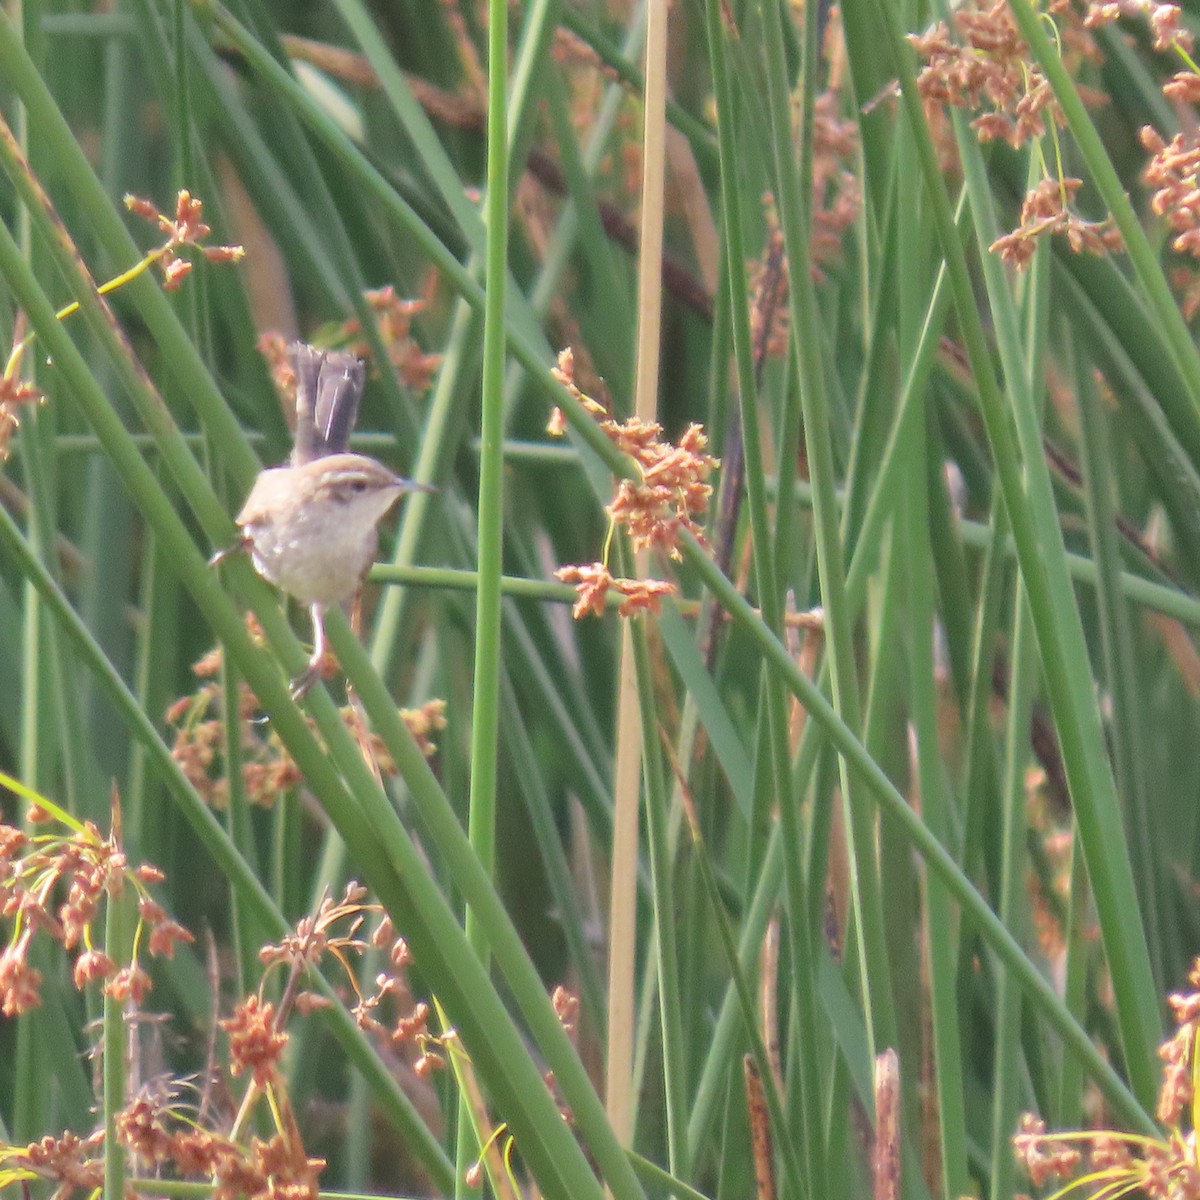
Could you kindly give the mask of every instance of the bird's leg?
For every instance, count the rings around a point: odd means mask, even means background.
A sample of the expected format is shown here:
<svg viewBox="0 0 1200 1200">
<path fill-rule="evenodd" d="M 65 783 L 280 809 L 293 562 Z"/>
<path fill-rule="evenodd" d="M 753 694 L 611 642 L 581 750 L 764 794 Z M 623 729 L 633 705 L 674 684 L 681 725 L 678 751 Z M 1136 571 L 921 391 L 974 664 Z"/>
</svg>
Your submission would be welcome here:
<svg viewBox="0 0 1200 1200">
<path fill-rule="evenodd" d="M 362 702 L 349 679 L 346 679 L 346 692 L 349 709 L 349 726 L 364 759 L 378 783 L 383 787 L 383 778 L 376 751 L 372 745 L 369 730 L 369 722 Z M 357 639 L 361 636 L 362 614 L 363 584 L 361 580 L 350 602 L 349 617 L 352 631 Z"/>
<path fill-rule="evenodd" d="M 359 584 L 349 602 L 348 615 L 351 630 L 356 638 L 360 638 L 362 619 L 363 579 L 360 579 Z M 359 703 L 354 694 L 353 686 L 348 678 L 346 682 L 347 696 L 352 705 Z M 363 717 L 363 723 L 365 728 L 365 717 Z"/>
<path fill-rule="evenodd" d="M 304 671 L 291 681 L 290 689 L 293 700 L 299 701 L 319 678 L 326 649 L 326 637 L 324 627 L 325 605 L 315 603 L 310 606 L 314 644 L 313 652 Z"/>
</svg>

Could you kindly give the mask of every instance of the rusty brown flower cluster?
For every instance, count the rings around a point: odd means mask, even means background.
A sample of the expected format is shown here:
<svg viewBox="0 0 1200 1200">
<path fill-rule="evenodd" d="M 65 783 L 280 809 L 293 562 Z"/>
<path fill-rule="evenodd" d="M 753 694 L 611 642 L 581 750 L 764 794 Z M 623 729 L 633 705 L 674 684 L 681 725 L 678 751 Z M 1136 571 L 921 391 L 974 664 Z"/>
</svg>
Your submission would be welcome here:
<svg viewBox="0 0 1200 1200">
<path fill-rule="evenodd" d="M 0 1146 L 0 1172 L 13 1182 L 43 1180 L 57 1185 L 56 1195 L 65 1198 L 76 1192 L 93 1193 L 102 1188 L 104 1179 L 104 1165 L 99 1153 L 103 1143 L 103 1132 L 99 1131 L 83 1138 L 68 1130 L 60 1136 L 46 1135 L 24 1146 Z"/>
<path fill-rule="evenodd" d="M 816 97 L 813 112 L 813 186 L 812 225 L 810 250 L 814 273 L 820 276 L 820 265 L 834 260 L 840 255 L 843 236 L 856 220 L 861 206 L 862 194 L 860 182 L 852 167 L 856 160 L 858 144 L 858 123 L 840 116 L 838 93 L 830 88 Z"/>
<path fill-rule="evenodd" d="M 1173 234 L 1171 249 L 1176 253 L 1190 259 L 1200 259 L 1200 137 L 1193 131 L 1177 134 L 1168 143 L 1151 126 L 1142 128 L 1140 136 L 1142 145 L 1152 156 L 1142 172 L 1142 180 L 1152 191 L 1150 203 L 1152 211 L 1166 220 Z M 1190 320 L 1200 309 L 1200 271 L 1183 265 L 1173 273 L 1172 280 L 1180 291 L 1182 312 Z M 1189 74 L 1189 78 L 1200 84 L 1200 77 Z"/>
<path fill-rule="evenodd" d="M 219 677 L 224 652 L 217 647 L 192 666 L 200 682 L 196 691 L 176 700 L 168 709 L 164 719 L 176 729 L 171 753 L 197 792 L 214 808 L 225 809 L 229 801 L 229 782 L 224 750 L 225 724 L 222 718 L 223 690 Z M 254 719 L 260 705 L 251 688 L 243 682 L 239 687 L 239 711 L 241 778 L 247 799 L 252 804 L 268 808 L 302 782 L 303 775 L 274 731 Z M 398 712 L 426 757 L 436 754 L 435 736 L 446 726 L 445 701 L 436 698 L 415 709 L 401 708 Z M 380 736 L 373 732 L 366 736 L 366 751 L 384 775 L 394 776 L 397 770 Z M 360 726 L 350 705 L 339 710 L 347 725 L 358 735 Z M 264 634 L 253 615 L 247 616 L 247 626 L 253 638 L 261 643 Z"/>
<path fill-rule="evenodd" d="M 364 297 L 375 316 L 378 333 L 390 360 L 406 387 L 419 394 L 427 391 L 442 360 L 442 355 L 426 353 L 417 342 L 412 331 L 413 318 L 426 309 L 433 300 L 436 277 L 431 274 L 422 295 L 415 298 L 400 297 L 391 285 L 365 291 Z M 257 347 L 266 360 L 286 413 L 294 411 L 296 380 L 287 349 L 291 340 L 281 333 L 272 331 L 259 336 Z M 364 336 L 361 323 L 356 317 L 325 326 L 314 333 L 313 342 L 323 348 L 347 350 L 369 361 L 373 358 L 373 346 Z"/>
<path fill-rule="evenodd" d="M 1194 137 L 1178 134 L 1167 143 L 1152 127 L 1146 126 L 1140 133 L 1142 145 L 1153 156 L 1142 172 L 1143 182 L 1152 189 L 1151 208 L 1155 214 L 1166 218 L 1174 233 L 1172 249 L 1200 258 L 1200 143 Z"/>
<path fill-rule="evenodd" d="M 707 436 L 699 424 L 690 424 L 675 445 L 661 439 L 661 425 L 632 418 L 616 426 L 613 439 L 618 448 L 635 460 L 641 469 L 641 481 L 621 479 L 615 498 L 607 509 L 615 523 L 626 525 L 635 548 L 659 549 L 675 559 L 680 558 L 679 543 L 681 532 L 686 529 L 699 538 L 704 534 L 694 518 L 705 512 L 712 490 L 707 477 L 718 464 L 717 460 L 706 453 Z"/>
<path fill-rule="evenodd" d="M 1200 162 L 1200 143 L 1194 120 L 1181 122 L 1185 128 L 1168 142 L 1153 127 L 1145 126 L 1140 133 L 1141 143 L 1151 156 L 1142 173 L 1142 181 L 1151 191 L 1150 210 L 1165 219 L 1173 235 L 1169 249 L 1186 260 L 1200 259 L 1200 192 L 1197 187 Z M 1144 16 L 1150 27 L 1155 50 L 1174 51 L 1187 67 L 1173 75 L 1160 88 L 1165 96 L 1175 107 L 1200 105 L 1200 76 L 1192 59 L 1195 38 L 1182 24 L 1179 5 L 1152 0 L 1115 0 L 1109 3 L 1091 5 L 1097 25 L 1126 15 Z M 1200 311 L 1200 270 L 1186 262 L 1171 272 L 1171 279 L 1180 296 L 1180 308 L 1189 321 Z"/>
<path fill-rule="evenodd" d="M 400 708 L 400 714 L 414 740 L 426 758 L 431 758 L 437 753 L 436 735 L 445 730 L 447 725 L 445 699 L 435 698 L 416 708 Z M 381 742 L 376 738 L 372 745 L 377 744 L 377 761 L 391 763 Z"/>
<path fill-rule="evenodd" d="M 238 1004 L 232 1016 L 219 1022 L 229 1039 L 231 1073 L 235 1076 L 248 1074 L 259 1088 L 265 1088 L 271 1083 L 288 1040 L 287 1032 L 277 1027 L 275 1005 L 252 993 Z"/>
<path fill-rule="evenodd" d="M 1099 934 L 1093 917 L 1069 907 L 1073 857 L 1077 850 L 1073 825 L 1065 819 L 1051 778 L 1042 765 L 1031 765 L 1025 770 L 1023 780 L 1026 810 L 1031 836 L 1038 839 L 1044 869 L 1028 873 L 1026 880 L 1026 890 L 1035 939 L 1042 954 L 1053 970 L 1059 968 L 1067 951 L 1069 931 L 1089 942 L 1097 941 Z"/>
<path fill-rule="evenodd" d="M 551 1003 L 557 1017 L 564 1030 L 574 1043 L 576 1039 L 580 1008 L 580 998 L 578 993 L 560 984 L 555 987 L 551 994 Z"/>
<path fill-rule="evenodd" d="M 119 840 L 119 820 L 115 816 L 111 835 L 104 837 L 91 821 L 76 825 L 64 833 L 28 834 L 12 825 L 0 824 L 0 912 L 14 927 L 0 959 L 0 1010 L 8 1018 L 31 1010 L 40 1003 L 41 972 L 28 960 L 33 939 L 41 932 L 76 955 L 72 976 L 76 987 L 81 990 L 98 981 L 116 999 L 140 1002 L 151 986 L 150 977 L 137 958 L 143 943 L 152 956 L 171 957 L 177 942 L 190 942 L 193 936 L 169 916 L 150 895 L 149 886 L 163 881 L 162 873 L 148 864 L 131 868 Z M 129 884 L 137 896 L 139 921 L 130 962 L 118 964 L 98 945 L 94 930 L 102 901 L 115 902 Z M 32 815 L 48 821 L 49 815 L 37 809 Z"/>
<path fill-rule="evenodd" d="M 162 269 L 165 290 L 176 290 L 193 267 L 192 261 L 179 255 L 180 250 L 189 247 L 199 251 L 207 261 L 215 263 L 238 262 L 245 256 L 244 248 L 238 245 L 204 246 L 203 241 L 212 231 L 203 219 L 203 202 L 186 190 L 180 190 L 176 198 L 175 211 L 171 216 L 158 211 L 152 200 L 130 195 L 124 197 L 125 206 L 136 215 L 156 225 L 167 237 L 166 241 L 148 256 Z"/>
<path fill-rule="evenodd" d="M 1088 1130 L 1049 1132 L 1044 1122 L 1034 1114 L 1024 1114 L 1014 1141 L 1015 1154 L 1036 1188 L 1053 1181 L 1074 1180 L 1069 1189 L 1093 1198 L 1139 1193 L 1153 1200 L 1176 1200 L 1200 1196 L 1200 1173 L 1195 1154 L 1198 1102 L 1194 1087 L 1200 1031 L 1200 959 L 1196 959 L 1188 978 L 1191 990 L 1170 995 L 1168 999 L 1178 1028 L 1158 1050 L 1164 1065 L 1156 1115 L 1166 1131 L 1156 1138 L 1114 1130 Z"/>
<path fill-rule="evenodd" d="M 859 135 L 857 123 L 840 115 L 838 90 L 831 88 L 815 97 L 812 136 L 813 145 L 810 262 L 812 275 L 818 281 L 824 278 L 824 267 L 840 258 L 844 233 L 855 223 L 861 206 L 861 185 L 852 168 L 856 160 Z M 767 233 L 763 257 L 750 264 L 749 292 L 751 296 L 752 321 L 757 320 L 764 306 L 770 311 L 771 328 L 765 344 L 770 357 L 779 357 L 786 352 L 788 323 L 788 271 L 774 195 L 768 191 L 763 197 Z M 754 346 L 760 345 L 760 332 L 754 329 L 752 335 Z"/>
<path fill-rule="evenodd" d="M 386 1027 L 377 1015 L 384 997 L 408 996 L 400 977 L 411 961 L 407 947 L 377 905 L 366 903 L 366 889 L 352 882 L 339 899 L 324 898 L 313 915 L 305 918 L 279 944 L 265 946 L 259 954 L 266 969 L 258 990 L 242 999 L 220 1024 L 228 1040 L 230 1078 L 248 1078 L 236 1121 L 228 1132 L 214 1130 L 211 1118 L 182 1103 L 180 1083 L 164 1079 L 153 1080 L 116 1115 L 115 1126 L 119 1141 L 143 1171 L 180 1178 L 209 1178 L 219 1200 L 316 1200 L 322 1161 L 307 1155 L 281 1068 L 281 1059 L 288 1042 L 286 1025 L 293 1013 L 320 1006 L 299 988 L 304 977 L 330 955 L 343 967 L 347 982 L 359 997 L 355 1012 L 363 1028 L 384 1032 L 393 1045 L 413 1045 L 419 1073 L 431 1069 L 442 1061 L 436 1052 L 426 1053 L 428 1005 L 409 1006 Z M 4 1182 L 41 1179 L 58 1184 L 60 1198 L 103 1185 L 103 1131 L 82 1138 L 71 1132 L 23 1146 L 0 1147 L 0 1177 Z M 376 979 L 377 994 L 365 998 L 358 989 L 352 960 L 370 947 L 384 951 L 388 965 Z M 264 998 L 266 982 L 276 967 L 289 973 L 278 1004 Z M 272 1128 L 267 1136 L 247 1135 L 259 1107 Z M 362 935 L 365 920 L 381 916 L 369 936 Z"/>
<path fill-rule="evenodd" d="M 551 1004 L 563 1030 L 572 1044 L 578 1048 L 579 1034 L 578 1029 L 581 1005 L 579 992 L 560 984 L 555 986 L 550 995 Z M 563 1120 L 572 1127 L 575 1123 L 573 1110 L 562 1095 L 553 1072 L 548 1070 L 543 1077 L 548 1089 L 554 1097 Z"/>
<path fill-rule="evenodd" d="M 1159 0 L 1092 0 L 1085 6 L 1084 25 L 1090 29 L 1098 28 L 1124 17 L 1139 17 L 1145 19 L 1151 30 L 1153 48 L 1157 51 L 1179 50 L 1187 54 L 1191 53 L 1194 41 L 1192 34 L 1182 26 L 1180 5 L 1173 3 L 1164 3 Z M 1060 7 L 1065 0 L 1057 0 Z"/>
<path fill-rule="evenodd" d="M 397 936 L 392 922 L 361 885 L 351 882 L 339 898 L 324 897 L 315 911 L 278 942 L 261 948 L 260 959 L 265 969 L 258 990 L 243 998 L 219 1024 L 228 1044 L 228 1074 L 217 1091 L 238 1103 L 236 1119 L 215 1121 L 208 1109 L 209 1088 L 197 1106 L 190 1083 L 164 1076 L 149 1080 L 115 1117 L 116 1136 L 138 1172 L 155 1178 L 208 1180 L 219 1200 L 317 1200 L 323 1160 L 307 1155 L 281 1064 L 292 1014 L 328 1005 L 328 998 L 301 990 L 305 979 L 330 957 L 341 966 L 346 987 L 358 998 L 352 1009 L 359 1026 L 393 1049 L 404 1051 L 416 1076 L 424 1076 L 443 1067 L 451 1051 L 460 1063 L 469 1063 L 452 1028 L 438 1035 L 429 1030 L 430 1004 L 414 1002 L 406 977 L 412 959 L 407 943 Z M 65 1200 L 77 1192 L 92 1193 L 103 1185 L 104 1131 L 98 1130 L 85 1136 L 70 1132 L 18 1146 L 0 1145 L 0 1184 L 41 1180 L 57 1185 L 56 1197 Z M 553 994 L 554 1009 L 571 1035 L 578 1019 L 578 996 L 559 987 Z M 357 959 L 370 950 L 378 952 L 384 961 L 369 995 L 359 989 Z M 264 997 L 271 975 L 282 969 L 287 978 L 277 1003 Z M 487 1140 L 506 1139 L 506 1155 L 514 1143 L 502 1123 Z M 247 1079 L 239 1097 L 232 1080 Z"/>
<path fill-rule="evenodd" d="M 388 352 L 389 357 L 406 386 L 418 394 L 427 391 L 442 360 L 442 355 L 424 352 L 413 337 L 411 326 L 414 317 L 428 308 L 434 296 L 436 276 L 430 272 L 422 296 L 414 298 L 399 297 L 391 285 L 367 291 L 365 297 L 375 316 L 380 337 Z M 352 317 L 343 324 L 346 347 L 365 359 L 372 357 L 370 344 L 362 335 L 361 324 Z"/>
<path fill-rule="evenodd" d="M 614 577 L 603 563 L 597 562 L 589 566 L 567 565 L 556 570 L 555 575 L 560 581 L 576 585 L 577 598 L 573 608 L 573 617 L 577 620 L 589 614 L 601 617 L 605 614 L 609 589 L 625 597 L 618 607 L 618 615 L 633 616 L 640 612 L 648 612 L 656 616 L 661 610 L 662 597 L 675 593 L 674 585 L 667 581 L 631 579 Z"/>
<path fill-rule="evenodd" d="M 978 113 L 971 123 L 982 141 L 1002 140 L 1017 148 L 1044 135 L 1047 117 L 1061 124 L 1062 116 L 1047 80 L 1031 60 L 1028 47 L 1019 32 L 1005 0 L 996 0 L 986 6 L 964 5 L 953 14 L 957 41 L 945 23 L 940 21 L 922 34 L 911 34 L 908 39 L 925 63 L 918 77 L 918 88 L 927 107 L 953 106 Z"/>
<path fill-rule="evenodd" d="M 720 462 L 705 452 L 708 440 L 700 424 L 689 425 L 676 445 L 662 439 L 662 426 L 633 417 L 621 422 L 611 417 L 603 406 L 580 390 L 574 379 L 574 356 L 570 348 L 561 352 L 553 374 L 593 416 L 614 445 L 637 464 L 640 478 L 620 480 L 615 498 L 606 509 L 614 523 L 626 526 L 636 550 L 646 548 L 666 552 L 671 558 L 680 559 L 679 542 L 684 529 L 701 538 L 703 532 L 695 519 L 706 510 L 713 487 L 706 480 Z"/>
<path fill-rule="evenodd" d="M 323 995 L 296 991 L 296 985 L 306 972 L 315 968 L 329 954 L 341 965 L 346 984 L 356 999 L 351 1010 L 360 1028 L 393 1047 L 412 1046 L 418 1054 L 413 1069 L 424 1075 L 444 1062 L 436 1047 L 439 1040 L 426 1030 L 430 1009 L 425 1002 L 414 1003 L 405 975 L 413 959 L 405 940 L 396 936 L 393 924 L 379 905 L 366 902 L 367 890 L 351 880 L 340 898 L 323 897 L 315 914 L 302 919 L 280 943 L 263 946 L 258 956 L 268 971 L 283 966 L 291 972 L 285 998 L 294 996 L 296 1006 L 308 1012 L 328 1003 Z M 376 974 L 374 990 L 367 994 L 360 988 L 351 960 L 364 954 L 370 947 L 386 955 L 387 967 Z M 369 918 L 377 922 L 369 934 L 363 929 Z"/>
<path fill-rule="evenodd" d="M 783 235 L 779 226 L 772 195 L 768 192 L 764 197 L 767 231 L 761 256 L 749 264 L 748 287 L 750 302 L 750 332 L 755 364 L 768 357 L 781 358 L 787 353 L 790 324 L 788 302 L 789 285 Z"/>
<path fill-rule="evenodd" d="M 386 952 L 388 966 L 375 979 L 379 995 L 396 995 L 405 989 L 399 977 L 411 960 L 408 949 L 378 905 L 366 903 L 367 889 L 351 881 L 340 898 L 323 897 L 315 913 L 304 918 L 278 943 L 264 946 L 258 955 L 265 969 L 257 991 L 243 998 L 220 1024 L 228 1039 L 230 1076 L 250 1079 L 233 1129 L 228 1135 L 214 1133 L 159 1096 L 146 1092 L 131 1102 L 116 1123 L 123 1144 L 151 1168 L 171 1167 L 181 1176 L 207 1175 L 215 1181 L 215 1194 L 230 1200 L 240 1195 L 256 1200 L 316 1200 L 322 1160 L 310 1158 L 305 1151 L 281 1069 L 281 1060 L 288 1043 L 287 1024 L 294 1012 L 308 1012 L 330 1003 L 323 995 L 302 991 L 303 981 L 330 955 L 342 968 L 347 985 L 359 999 L 353 1010 L 364 1029 L 384 1029 L 381 1021 L 370 1015 L 382 1000 L 361 994 L 353 961 L 371 946 Z M 429 1008 L 417 1005 L 397 1018 L 388 1032 L 393 1045 L 419 1041 Z M 269 1137 L 241 1137 L 255 1107 L 264 1100 L 274 1129 Z M 264 998 L 268 980 L 278 968 L 288 975 L 278 1004 Z M 369 918 L 378 918 L 374 931 L 364 937 L 364 923 Z"/>
<path fill-rule="evenodd" d="M 676 445 L 663 440 L 661 425 L 632 418 L 620 422 L 610 415 L 605 406 L 585 393 L 576 383 L 574 352 L 569 348 L 562 351 L 551 374 L 567 388 L 619 450 L 635 460 L 639 478 L 619 480 L 615 497 L 606 509 L 613 524 L 625 526 L 635 549 L 653 549 L 679 560 L 681 534 L 686 530 L 702 540 L 703 533 L 695 518 L 705 511 L 712 489 L 707 478 L 719 462 L 704 451 L 708 442 L 701 425 L 690 425 Z M 573 610 L 576 620 L 590 612 L 600 616 L 605 611 L 607 590 L 611 588 L 626 597 L 618 609 L 621 615 L 659 611 L 662 597 L 675 593 L 675 585 L 662 581 L 615 578 L 603 562 L 588 566 L 570 565 L 555 571 L 558 579 L 576 584 L 578 598 Z M 555 408 L 548 427 L 551 434 L 560 435 L 566 427 L 562 412 Z"/>
<path fill-rule="evenodd" d="M 244 248 L 235 245 L 205 246 L 201 244 L 212 230 L 202 219 L 203 202 L 185 189 L 177 194 L 175 213 L 170 216 L 158 211 L 152 201 L 130 195 L 125 196 L 125 204 L 130 211 L 156 225 L 167 237 L 163 243 L 143 257 L 137 264 L 101 285 L 98 290 L 103 295 L 116 290 L 156 264 L 162 269 L 165 289 L 176 290 L 194 266 L 190 260 L 179 255 L 185 246 L 196 250 L 209 261 L 216 263 L 238 262 L 244 255 Z M 32 384 L 20 379 L 20 370 L 25 351 L 34 340 L 34 335 L 22 336 L 22 321 L 18 318 L 13 347 L 0 378 L 0 461 L 7 457 L 12 435 L 20 425 L 20 409 L 45 399 L 44 394 Z M 57 319 L 62 320 L 78 311 L 79 303 L 71 303 L 56 313 Z"/>
<path fill-rule="evenodd" d="M 20 425 L 20 413 L 23 408 L 43 402 L 45 398 L 44 393 L 34 385 L 19 378 L 14 369 L 13 373 L 6 373 L 0 377 L 0 462 L 8 456 L 12 436 Z"/>
<path fill-rule="evenodd" d="M 1151 156 L 1142 173 L 1142 181 L 1151 191 L 1150 207 L 1154 214 L 1164 218 L 1172 231 L 1171 250 L 1185 259 L 1200 259 L 1200 191 L 1197 187 L 1200 141 L 1193 120 L 1181 122 L 1185 130 L 1168 141 L 1151 126 L 1142 128 L 1139 140 Z M 1154 51 L 1174 53 L 1186 66 L 1162 83 L 1161 92 L 1175 106 L 1200 106 L 1200 75 L 1192 58 L 1195 36 L 1183 26 L 1180 5 L 1156 0 L 1092 0 L 1087 6 L 1085 22 L 1090 29 L 1109 24 L 1123 17 L 1143 18 L 1149 27 Z M 1200 311 L 1200 269 L 1184 264 L 1171 272 L 1171 279 L 1179 294 L 1181 310 L 1189 321 Z"/>
<path fill-rule="evenodd" d="M 1035 141 L 1066 123 L 1052 89 L 1020 33 L 1006 0 L 963 4 L 953 13 L 954 32 L 943 22 L 908 39 L 925 62 L 917 83 L 931 120 L 941 117 L 944 106 L 958 107 L 975 114 L 970 123 L 981 141 L 1002 140 L 1016 149 Z M 1103 255 L 1124 250 L 1124 243 L 1110 215 L 1096 221 L 1081 216 L 1072 206 L 1083 181 L 1064 175 L 1043 179 L 1024 196 L 1019 227 L 994 242 L 990 249 L 1017 269 L 1029 264 L 1040 236 L 1063 234 L 1073 252 Z M 1109 19 L 1109 10 L 1119 6 L 1090 4 L 1081 8 L 1070 0 L 1050 0 L 1047 15 L 1054 20 L 1057 37 L 1067 64 L 1098 56 L 1091 30 Z M 1103 94 L 1077 84 L 1081 99 L 1092 105 L 1105 101 Z"/>
<path fill-rule="evenodd" d="M 167 1169 L 179 1177 L 203 1177 L 212 1181 L 214 1197 L 223 1200 L 317 1200 L 319 1174 L 325 1163 L 307 1156 L 286 1093 L 280 1087 L 272 1091 L 278 1131 L 266 1138 L 251 1136 L 246 1143 L 207 1128 L 179 1104 L 148 1089 L 117 1114 L 115 1125 L 120 1143 L 147 1169 L 159 1174 Z"/>
<path fill-rule="evenodd" d="M 225 762 L 223 709 L 224 693 L 219 677 L 223 660 L 223 650 L 216 648 L 193 665 L 193 672 L 200 681 L 196 691 L 176 700 L 165 713 L 166 722 L 176 729 L 171 754 L 200 796 L 214 808 L 225 809 L 229 802 L 229 780 Z M 273 730 L 252 719 L 260 706 L 252 690 L 242 681 L 238 694 L 239 711 L 241 783 L 249 803 L 268 808 L 302 782 L 301 773 Z M 264 636 L 256 620 L 250 615 L 246 622 L 252 637 L 261 644 Z"/>
<path fill-rule="evenodd" d="M 1046 178 L 1028 192 L 1023 201 L 1019 225 L 1016 230 L 997 239 L 989 248 L 1010 265 L 1019 268 L 1027 266 L 1035 251 L 1038 238 L 1046 234 L 1059 233 L 1065 236 L 1073 252 L 1100 255 L 1124 250 L 1124 241 L 1110 216 L 1099 222 L 1087 220 L 1072 210 L 1072 203 L 1082 184 L 1080 178 L 1068 177 L 1061 179 Z"/>
</svg>

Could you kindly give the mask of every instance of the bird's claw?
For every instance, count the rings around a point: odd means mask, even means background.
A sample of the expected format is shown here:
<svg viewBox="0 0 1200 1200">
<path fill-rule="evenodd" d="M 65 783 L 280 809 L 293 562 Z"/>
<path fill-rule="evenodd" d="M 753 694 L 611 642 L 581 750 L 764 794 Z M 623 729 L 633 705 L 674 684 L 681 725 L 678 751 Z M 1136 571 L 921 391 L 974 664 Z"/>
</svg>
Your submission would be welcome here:
<svg viewBox="0 0 1200 1200">
<path fill-rule="evenodd" d="M 305 670 L 291 680 L 289 687 L 290 694 L 293 701 L 298 702 L 303 698 L 322 675 L 322 665 L 320 659 L 309 663 Z"/>
</svg>

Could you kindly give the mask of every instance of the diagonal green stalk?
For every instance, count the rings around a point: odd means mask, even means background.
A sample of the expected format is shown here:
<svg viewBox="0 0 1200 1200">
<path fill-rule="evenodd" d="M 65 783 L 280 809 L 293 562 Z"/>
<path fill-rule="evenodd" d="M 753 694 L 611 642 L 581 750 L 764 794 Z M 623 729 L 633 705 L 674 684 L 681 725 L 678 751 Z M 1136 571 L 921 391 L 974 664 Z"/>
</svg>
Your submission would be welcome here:
<svg viewBox="0 0 1200 1200">
<path fill-rule="evenodd" d="M 1110 1102 L 1133 1126 L 1148 1131 L 1156 1128 L 1147 1108 L 1143 1107 L 1070 1014 L 1055 991 L 969 881 L 948 850 L 936 838 L 832 708 L 818 686 L 803 673 L 746 600 L 708 558 L 698 554 L 691 558 L 700 577 L 740 628 L 753 637 L 772 669 L 780 674 L 789 689 L 860 778 L 877 805 L 893 819 L 951 895 L 963 907 L 964 917 L 978 925 L 981 935 L 1018 980 L 1025 993 L 1033 999 L 1069 1049 L 1087 1067 Z"/>
<path fill-rule="evenodd" d="M 376 674 L 371 670 L 365 650 L 342 624 L 332 632 L 334 647 L 372 722 L 408 785 L 415 807 L 469 906 L 476 908 L 496 961 L 504 973 L 516 1001 L 574 1113 L 577 1129 L 585 1136 L 610 1187 L 632 1197 L 639 1194 L 626 1157 L 608 1125 L 599 1100 L 548 999 L 539 976 L 434 777 L 428 763 Z M 375 829 L 387 833 L 388 841 L 406 861 L 417 854 L 387 799 L 363 779 L 358 793 L 364 800 Z M 340 762 L 353 782 L 366 771 L 361 761 L 348 757 Z M 472 955 L 466 965 L 475 987 L 488 979 Z M 444 908 L 444 900 L 430 880 L 431 902 Z M 329 737 L 337 728 L 320 721 L 323 734 Z M 465 947 L 465 938 L 455 925 L 455 942 Z M 318 697 L 322 707 L 333 705 L 326 697 Z M 477 1046 L 471 1045 L 473 1056 L 480 1054 Z"/>
</svg>

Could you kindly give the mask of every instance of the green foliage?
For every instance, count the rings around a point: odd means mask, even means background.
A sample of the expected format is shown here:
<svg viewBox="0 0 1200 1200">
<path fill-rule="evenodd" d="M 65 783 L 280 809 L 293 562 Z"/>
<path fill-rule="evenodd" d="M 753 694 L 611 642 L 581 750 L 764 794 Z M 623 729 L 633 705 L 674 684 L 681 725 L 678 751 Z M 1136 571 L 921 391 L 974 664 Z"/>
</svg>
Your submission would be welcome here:
<svg viewBox="0 0 1200 1200">
<path fill-rule="evenodd" d="M 145 1020 L 71 975 L 82 946 L 10 902 L 0 992 L 37 978 L 39 1003 L 0 1023 L 0 1187 L 39 1177 L 23 1147 L 74 1130 L 112 1194 L 150 1171 L 106 1136 L 130 1099 L 237 1063 L 228 1020 L 245 996 L 293 1011 L 259 950 L 359 880 L 408 948 L 341 947 L 364 996 L 395 973 L 406 1034 L 356 1021 L 345 965 L 328 955 L 302 985 L 324 999 L 294 1018 L 277 1072 L 215 1099 L 205 1128 L 264 1137 L 299 1130 L 324 1188 L 374 1193 L 826 1197 L 868 1194 L 873 1163 L 908 1195 L 1007 1197 L 1022 1186 L 1010 1148 L 1022 1111 L 1077 1130 L 1101 1104 L 1108 1125 L 1154 1136 L 1164 996 L 1186 978 L 1199 944 L 1200 360 L 1187 316 L 1197 283 L 1176 277 L 1200 223 L 1194 147 L 1171 127 L 1196 70 L 1165 6 L 1085 30 L 1103 6 L 844 0 L 831 29 L 823 5 L 708 0 L 672 5 L 659 411 L 663 442 L 624 422 L 634 408 L 645 5 L 128 3 L 85 13 L 44 0 L 0 15 L 0 324 L 12 352 L 0 387 L 0 771 L 12 787 L 4 820 L 35 837 L 29 802 L 40 795 L 76 837 L 106 838 L 116 799 L 129 866 L 160 867 L 156 899 L 197 937 L 146 960 Z M 355 447 L 436 488 L 387 524 L 359 630 L 330 614 L 339 672 L 297 707 L 287 680 L 305 663 L 303 615 L 291 612 L 245 561 L 207 566 L 260 468 L 289 453 L 279 347 L 289 338 L 352 346 L 369 362 Z M 642 826 L 636 868 L 635 988 L 614 1011 L 606 985 L 618 724 L 637 696 Z M 633 1032 L 634 1131 L 627 1147 L 603 1101 L 609 1039 Z M 126 898 L 92 935 L 115 960 L 148 951 Z M 656 547 L 648 571 L 677 594 L 657 607 L 607 506 Z M 895 1050 L 898 1104 L 876 1113 L 877 1061 Z M 896 1122 L 895 1155 L 872 1158 L 871 1130 Z M 706 515 L 704 443 L 723 460 Z M 98 1038 L 106 1060 L 94 1074 L 84 1056 Z"/>
</svg>

